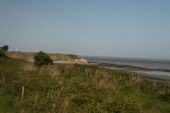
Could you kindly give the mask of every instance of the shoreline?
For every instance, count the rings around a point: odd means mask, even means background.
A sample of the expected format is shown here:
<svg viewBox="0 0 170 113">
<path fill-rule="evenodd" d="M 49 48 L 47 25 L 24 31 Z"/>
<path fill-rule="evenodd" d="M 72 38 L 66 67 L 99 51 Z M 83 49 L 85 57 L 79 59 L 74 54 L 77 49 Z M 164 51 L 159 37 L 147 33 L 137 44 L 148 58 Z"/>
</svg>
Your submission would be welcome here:
<svg viewBox="0 0 170 113">
<path fill-rule="evenodd" d="M 160 81 L 158 82 L 166 81 L 170 80 L 170 70 L 166 69 L 149 68 L 148 68 L 140 66 L 129 65 L 125 64 L 121 64 L 109 63 L 93 62 L 88 62 L 89 64 L 98 65 L 98 66 L 114 70 L 114 71 L 118 71 L 132 73 L 136 73 L 140 75 L 148 78 L 153 80 Z M 161 75 L 148 74 L 150 72 L 158 72 L 169 73 L 169 76 Z M 148 73 L 144 73 L 146 72 L 148 72 Z M 141 73 L 142 71 L 143 73 Z"/>
<path fill-rule="evenodd" d="M 148 68 L 141 66 L 132 65 L 124 64 L 109 63 L 105 63 L 93 62 L 87 62 L 90 64 L 95 64 L 101 66 L 113 67 L 118 68 L 130 70 L 135 70 L 150 71 L 157 71 L 170 72 L 170 69 L 164 69 L 152 68 Z"/>
</svg>

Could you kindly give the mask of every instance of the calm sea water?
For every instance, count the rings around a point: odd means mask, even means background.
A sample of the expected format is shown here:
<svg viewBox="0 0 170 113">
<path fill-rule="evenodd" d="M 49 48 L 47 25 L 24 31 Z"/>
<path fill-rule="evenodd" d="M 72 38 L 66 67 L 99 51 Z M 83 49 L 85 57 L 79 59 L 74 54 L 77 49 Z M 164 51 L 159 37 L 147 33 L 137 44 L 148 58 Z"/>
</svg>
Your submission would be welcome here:
<svg viewBox="0 0 170 113">
<path fill-rule="evenodd" d="M 151 69 L 163 69 L 170 70 L 170 60 L 166 60 L 154 59 L 141 59 L 133 58 L 135 59 L 131 58 L 117 58 L 101 57 L 85 57 L 88 61 L 88 62 L 105 63 L 113 64 L 128 65 L 138 66 Z M 160 71 L 152 71 L 154 70 L 150 71 L 139 70 L 135 70 L 133 71 L 138 73 L 147 75 L 155 77 L 159 77 L 166 78 L 170 79 L 170 72 Z"/>
</svg>

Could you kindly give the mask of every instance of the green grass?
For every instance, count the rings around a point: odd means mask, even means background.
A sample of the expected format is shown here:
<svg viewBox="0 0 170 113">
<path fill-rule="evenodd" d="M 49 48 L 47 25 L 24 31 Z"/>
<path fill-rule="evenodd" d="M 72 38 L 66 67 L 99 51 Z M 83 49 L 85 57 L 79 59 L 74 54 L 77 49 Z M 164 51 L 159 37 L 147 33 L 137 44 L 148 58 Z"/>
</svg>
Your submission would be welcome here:
<svg viewBox="0 0 170 113">
<path fill-rule="evenodd" d="M 154 83 L 133 73 L 127 73 L 115 72 L 111 70 L 98 67 L 94 66 L 82 65 L 64 65 L 60 64 L 51 66 L 45 66 L 41 68 L 36 68 L 32 66 L 32 64 L 24 61 L 11 59 L 7 59 L 0 63 L 0 113 L 54 113 L 170 113 L 170 84 L 167 83 L 165 84 Z M 23 85 L 25 89 L 23 100 L 21 100 L 21 94 Z"/>
<path fill-rule="evenodd" d="M 17 109 L 15 105 L 15 100 L 10 96 L 12 95 L 7 94 L 4 89 L 1 88 L 0 91 L 0 113 L 17 113 Z"/>
</svg>

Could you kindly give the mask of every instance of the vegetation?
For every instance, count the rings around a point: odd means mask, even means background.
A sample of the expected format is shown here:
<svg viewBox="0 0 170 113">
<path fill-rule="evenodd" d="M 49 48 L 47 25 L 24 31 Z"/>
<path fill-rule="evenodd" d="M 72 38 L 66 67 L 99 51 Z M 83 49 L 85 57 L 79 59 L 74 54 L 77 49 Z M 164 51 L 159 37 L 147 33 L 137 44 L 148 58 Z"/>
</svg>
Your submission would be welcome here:
<svg viewBox="0 0 170 113">
<path fill-rule="evenodd" d="M 62 65 L 64 64 L 56 65 L 47 65 L 40 68 L 36 68 L 32 63 L 14 59 L 5 59 L 5 61 L 0 64 L 0 112 L 3 113 L 170 113 L 170 84 L 166 83 L 157 83 L 153 82 L 134 74 L 115 72 L 108 69 L 100 68 L 95 66 L 81 65 Z M 23 90 L 22 90 L 24 86 L 25 90 L 22 97 L 21 97 Z"/>
<path fill-rule="evenodd" d="M 49 55 L 55 59 L 68 61 L 78 59 L 82 58 L 81 57 L 73 54 L 51 54 Z"/>
<path fill-rule="evenodd" d="M 0 63 L 3 62 L 4 59 L 7 58 L 7 57 L 4 51 L 0 50 Z"/>
<path fill-rule="evenodd" d="M 29 52 L 9 52 L 7 53 L 9 57 L 17 59 L 20 59 L 28 61 L 29 59 L 29 61 L 33 61 L 34 59 L 34 57 L 35 53 Z M 61 60 L 62 61 L 73 61 L 77 59 L 81 59 L 81 57 L 76 55 L 68 54 L 48 54 L 53 61 Z"/>
<path fill-rule="evenodd" d="M 8 45 L 3 45 L 5 46 L 0 47 L 0 50 L 6 52 L 7 52 L 9 48 Z"/>
<path fill-rule="evenodd" d="M 48 56 L 49 55 L 41 51 L 39 52 L 36 54 L 35 53 L 34 59 L 34 63 L 35 65 L 40 67 L 41 66 L 46 65 L 53 64 L 53 63 L 52 59 Z"/>
<path fill-rule="evenodd" d="M 6 52 L 8 51 L 8 46 L 6 45 L 2 47 L 0 47 L 0 62 L 1 62 L 5 59 L 3 58 L 7 58 Z"/>
<path fill-rule="evenodd" d="M 0 50 L 0 58 L 4 58 L 7 57 L 4 51 Z"/>
<path fill-rule="evenodd" d="M 65 54 L 68 56 L 72 59 L 79 59 L 80 57 L 76 55 L 72 54 Z"/>
</svg>

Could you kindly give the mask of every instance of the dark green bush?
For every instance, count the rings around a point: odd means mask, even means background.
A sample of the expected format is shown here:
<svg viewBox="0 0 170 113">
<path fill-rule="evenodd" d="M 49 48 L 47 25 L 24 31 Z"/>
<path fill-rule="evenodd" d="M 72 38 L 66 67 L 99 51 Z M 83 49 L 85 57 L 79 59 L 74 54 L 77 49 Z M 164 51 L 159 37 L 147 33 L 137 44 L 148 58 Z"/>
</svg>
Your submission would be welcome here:
<svg viewBox="0 0 170 113">
<path fill-rule="evenodd" d="M 8 45 L 5 45 L 2 47 L 3 51 L 7 52 L 9 48 Z"/>
<path fill-rule="evenodd" d="M 8 45 L 3 45 L 5 46 L 0 47 L 0 50 L 6 52 L 8 51 L 9 47 Z"/>
<path fill-rule="evenodd" d="M 7 57 L 4 51 L 0 50 L 0 62 L 2 62 L 4 58 L 8 58 Z"/>
<path fill-rule="evenodd" d="M 6 56 L 5 52 L 1 50 L 0 51 L 0 58 L 5 58 Z"/>
<path fill-rule="evenodd" d="M 41 51 L 39 52 L 36 54 L 35 54 L 34 58 L 34 62 L 35 66 L 41 67 L 40 66 L 53 64 L 53 63 L 52 59 L 48 56 L 49 55 Z"/>
</svg>

